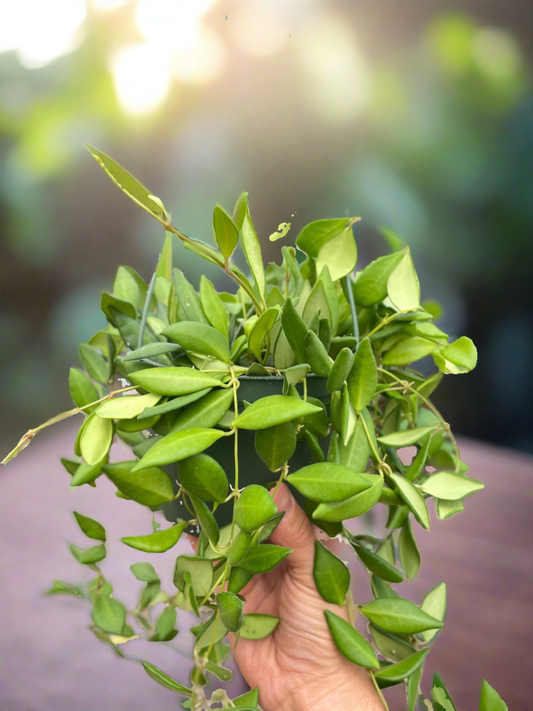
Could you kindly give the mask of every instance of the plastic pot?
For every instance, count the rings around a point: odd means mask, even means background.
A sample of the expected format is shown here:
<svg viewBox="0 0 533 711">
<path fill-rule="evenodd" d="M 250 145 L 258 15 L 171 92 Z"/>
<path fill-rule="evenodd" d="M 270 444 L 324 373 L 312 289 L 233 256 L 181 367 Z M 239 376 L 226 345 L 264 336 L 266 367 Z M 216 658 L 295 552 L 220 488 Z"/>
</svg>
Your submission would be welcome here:
<svg viewBox="0 0 533 711">
<path fill-rule="evenodd" d="M 271 472 L 258 455 L 254 447 L 255 431 L 239 430 L 238 438 L 239 460 L 239 488 L 255 483 L 263 485 L 277 481 L 279 474 Z M 244 401 L 251 403 L 266 396 L 282 394 L 283 380 L 282 376 L 266 377 L 241 376 L 238 392 L 239 411 L 244 410 Z M 205 452 L 215 459 L 223 468 L 230 482 L 234 482 L 235 471 L 234 464 L 234 441 L 231 436 L 220 439 Z M 298 441 L 293 455 L 289 461 L 290 470 L 294 471 L 315 462 L 306 441 Z M 326 387 L 327 379 L 311 375 L 307 379 L 307 394 L 326 403 L 330 397 Z M 191 514 L 182 502 L 174 501 L 163 506 L 162 509 L 167 520 L 175 522 L 178 518 L 189 519 Z M 214 514 L 217 523 L 221 526 L 231 523 L 233 501 L 218 506 Z M 179 468 L 179 464 L 171 466 L 174 470 L 169 472 L 175 479 L 175 467 Z M 301 395 L 304 390 L 300 383 L 297 388 Z"/>
</svg>

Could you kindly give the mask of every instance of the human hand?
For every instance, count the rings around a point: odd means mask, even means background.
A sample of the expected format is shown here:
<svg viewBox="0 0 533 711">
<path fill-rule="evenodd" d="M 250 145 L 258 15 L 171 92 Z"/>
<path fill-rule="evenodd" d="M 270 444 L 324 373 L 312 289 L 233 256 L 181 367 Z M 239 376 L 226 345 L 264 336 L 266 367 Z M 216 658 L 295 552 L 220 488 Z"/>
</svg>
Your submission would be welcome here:
<svg viewBox="0 0 533 711">
<path fill-rule="evenodd" d="M 340 711 L 383 711 L 384 707 L 367 671 L 348 661 L 335 647 L 323 611 L 330 610 L 348 621 L 347 608 L 327 603 L 319 595 L 313 579 L 314 548 L 316 538 L 312 524 L 294 499 L 286 485 L 282 484 L 274 496 L 279 511 L 285 511 L 285 515 L 270 539 L 275 544 L 292 548 L 293 552 L 271 572 L 255 576 L 242 592 L 246 599 L 244 613 L 263 613 L 279 617 L 280 621 L 273 633 L 261 640 L 240 639 L 235 646 L 235 635 L 230 635 L 230 642 L 236 662 L 249 685 L 260 689 L 260 704 L 265 711 L 323 711 L 334 708 Z"/>
</svg>

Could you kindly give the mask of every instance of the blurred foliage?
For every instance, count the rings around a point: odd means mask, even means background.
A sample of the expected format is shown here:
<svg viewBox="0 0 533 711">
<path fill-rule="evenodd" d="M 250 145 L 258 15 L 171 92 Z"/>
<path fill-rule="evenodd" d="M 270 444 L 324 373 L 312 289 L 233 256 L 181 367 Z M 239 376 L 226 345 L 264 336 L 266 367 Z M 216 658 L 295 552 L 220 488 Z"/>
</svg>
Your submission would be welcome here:
<svg viewBox="0 0 533 711">
<path fill-rule="evenodd" d="M 211 213 L 217 198 L 228 208 L 243 189 L 250 191 L 252 211 L 268 258 L 275 258 L 281 246 L 293 240 L 301 225 L 320 216 L 362 215 L 359 242 L 369 258 L 388 249 L 378 228 L 390 227 L 411 245 L 422 283 L 444 304 L 443 328 L 452 334 L 467 332 L 479 346 L 480 362 L 474 375 L 440 394 L 440 405 L 460 433 L 533 451 L 532 418 L 527 409 L 532 390 L 526 371 L 533 354 L 532 271 L 533 92 L 527 55 L 510 31 L 487 25 L 482 17 L 436 13 L 414 37 L 398 37 L 386 51 L 372 52 L 372 39 L 357 33 L 365 3 L 250 3 L 199 3 L 207 14 L 197 18 L 210 30 L 212 56 L 221 64 L 211 77 L 186 77 L 185 55 L 159 55 L 179 70 L 150 111 L 128 111 L 124 97 L 155 102 L 153 91 L 143 94 L 156 78 L 155 65 L 140 66 L 128 85 L 117 70 L 116 53 L 143 42 L 154 52 L 135 16 L 141 0 L 103 12 L 92 1 L 71 51 L 49 62 L 32 63 L 21 49 L 0 52 L 0 359 L 2 412 L 9 412 L 0 437 L 7 439 L 68 405 L 64 371 L 77 360 L 75 345 L 103 325 L 99 313 L 99 291 L 108 286 L 118 263 L 130 264 L 148 278 L 163 236 L 149 220 L 110 190 L 82 145 L 89 142 L 119 159 L 173 210 L 173 222 L 187 234 L 211 242 Z M 195 261 L 181 248 L 178 261 L 196 283 Z M 268 238 L 284 220 L 293 223 L 287 237 L 272 244 Z M 9 1 L 0 0 L 0 26 Z M 470 408 L 470 402 L 482 400 L 486 408 Z M 229 286 L 211 274 L 219 288 Z"/>
</svg>

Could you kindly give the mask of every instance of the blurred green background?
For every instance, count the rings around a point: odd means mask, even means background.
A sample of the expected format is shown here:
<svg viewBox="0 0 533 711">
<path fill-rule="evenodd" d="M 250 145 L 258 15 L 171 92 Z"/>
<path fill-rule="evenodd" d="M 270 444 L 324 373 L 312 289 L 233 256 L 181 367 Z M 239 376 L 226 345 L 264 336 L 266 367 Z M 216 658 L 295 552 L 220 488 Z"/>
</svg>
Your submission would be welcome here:
<svg viewBox="0 0 533 711">
<path fill-rule="evenodd" d="M 160 227 L 112 186 L 82 145 L 96 145 L 127 167 L 172 209 L 174 224 L 187 234 L 211 242 L 211 211 L 217 200 L 230 210 L 240 191 L 249 190 L 251 207 L 267 259 L 276 259 L 281 245 L 267 240 L 281 222 L 292 221 L 289 243 L 307 221 L 323 217 L 362 216 L 357 229 L 361 265 L 388 249 L 378 228 L 388 226 L 411 245 L 425 297 L 437 297 L 444 305 L 441 327 L 452 335 L 469 334 L 480 348 L 479 366 L 472 375 L 447 377 L 436 400 L 459 433 L 533 452 L 530 363 L 533 359 L 533 119 L 531 7 L 521 0 L 422 1 L 201 0 L 0 0 L 0 399 L 2 452 L 25 430 L 69 406 L 67 368 L 77 362 L 77 345 L 105 324 L 99 309 L 99 291 L 110 286 L 116 266 L 127 263 L 149 280 L 163 236 Z M 195 281 L 211 267 L 177 245 L 175 260 Z M 220 286 L 227 286 L 216 272 L 209 275 Z"/>
</svg>

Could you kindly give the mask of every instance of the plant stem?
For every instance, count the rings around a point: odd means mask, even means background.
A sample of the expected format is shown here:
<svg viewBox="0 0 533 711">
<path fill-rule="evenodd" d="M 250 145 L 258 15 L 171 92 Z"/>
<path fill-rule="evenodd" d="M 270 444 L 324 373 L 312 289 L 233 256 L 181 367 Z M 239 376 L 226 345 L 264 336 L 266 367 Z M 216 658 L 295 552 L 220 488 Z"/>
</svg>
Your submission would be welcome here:
<svg viewBox="0 0 533 711">
<path fill-rule="evenodd" d="M 135 389 L 139 386 L 129 386 L 124 388 L 111 392 L 96 401 L 87 404 L 81 407 L 77 407 L 57 415 L 35 428 L 27 431 L 16 446 L 0 463 L 4 466 L 13 459 L 29 445 L 37 433 L 47 427 L 77 414 L 81 413 L 88 408 L 94 405 L 99 404 L 112 398 L 114 395 Z"/>
<path fill-rule="evenodd" d="M 405 314 L 411 312 L 406 310 L 402 310 L 394 313 L 382 320 L 370 333 L 366 334 L 366 337 L 370 337 L 394 320 L 397 316 Z"/>
<path fill-rule="evenodd" d="M 257 299 L 253 291 L 231 268 L 231 266 L 225 264 L 223 257 L 216 252 L 200 242 L 191 239 L 179 231 L 172 224 L 168 223 L 164 225 L 166 229 L 174 234 L 185 243 L 193 245 L 195 250 L 209 261 L 213 261 L 225 271 L 238 285 L 244 289 L 251 299 L 255 306 L 257 313 L 260 314 L 264 309 Z"/>
<path fill-rule="evenodd" d="M 346 289 L 348 293 L 348 298 L 352 319 L 353 334 L 356 339 L 356 344 L 354 352 L 358 349 L 360 337 L 358 321 L 356 308 L 354 298 L 352 285 L 352 281 L 350 275 L 346 275 L 345 278 Z"/>
<path fill-rule="evenodd" d="M 389 707 L 377 682 L 372 671 L 370 671 L 370 675 L 371 677 L 377 692 L 386 710 L 387 711 L 389 711 Z"/>
<path fill-rule="evenodd" d="M 448 434 L 453 445 L 456 457 L 456 464 L 455 471 L 459 471 L 460 455 L 460 451 L 456 440 L 451 430 L 450 426 L 444 419 L 441 413 L 433 404 L 430 400 L 423 395 L 407 381 L 403 381 L 391 372 L 378 366 L 378 372 L 389 376 L 402 385 L 406 389 L 417 395 L 433 412 L 438 418 L 442 424 L 446 433 Z"/>
<path fill-rule="evenodd" d="M 137 348 L 139 348 L 142 346 L 148 313 L 149 312 L 150 304 L 154 289 L 156 280 L 157 273 L 155 270 L 149 284 L 143 309 L 139 332 Z"/>
</svg>

